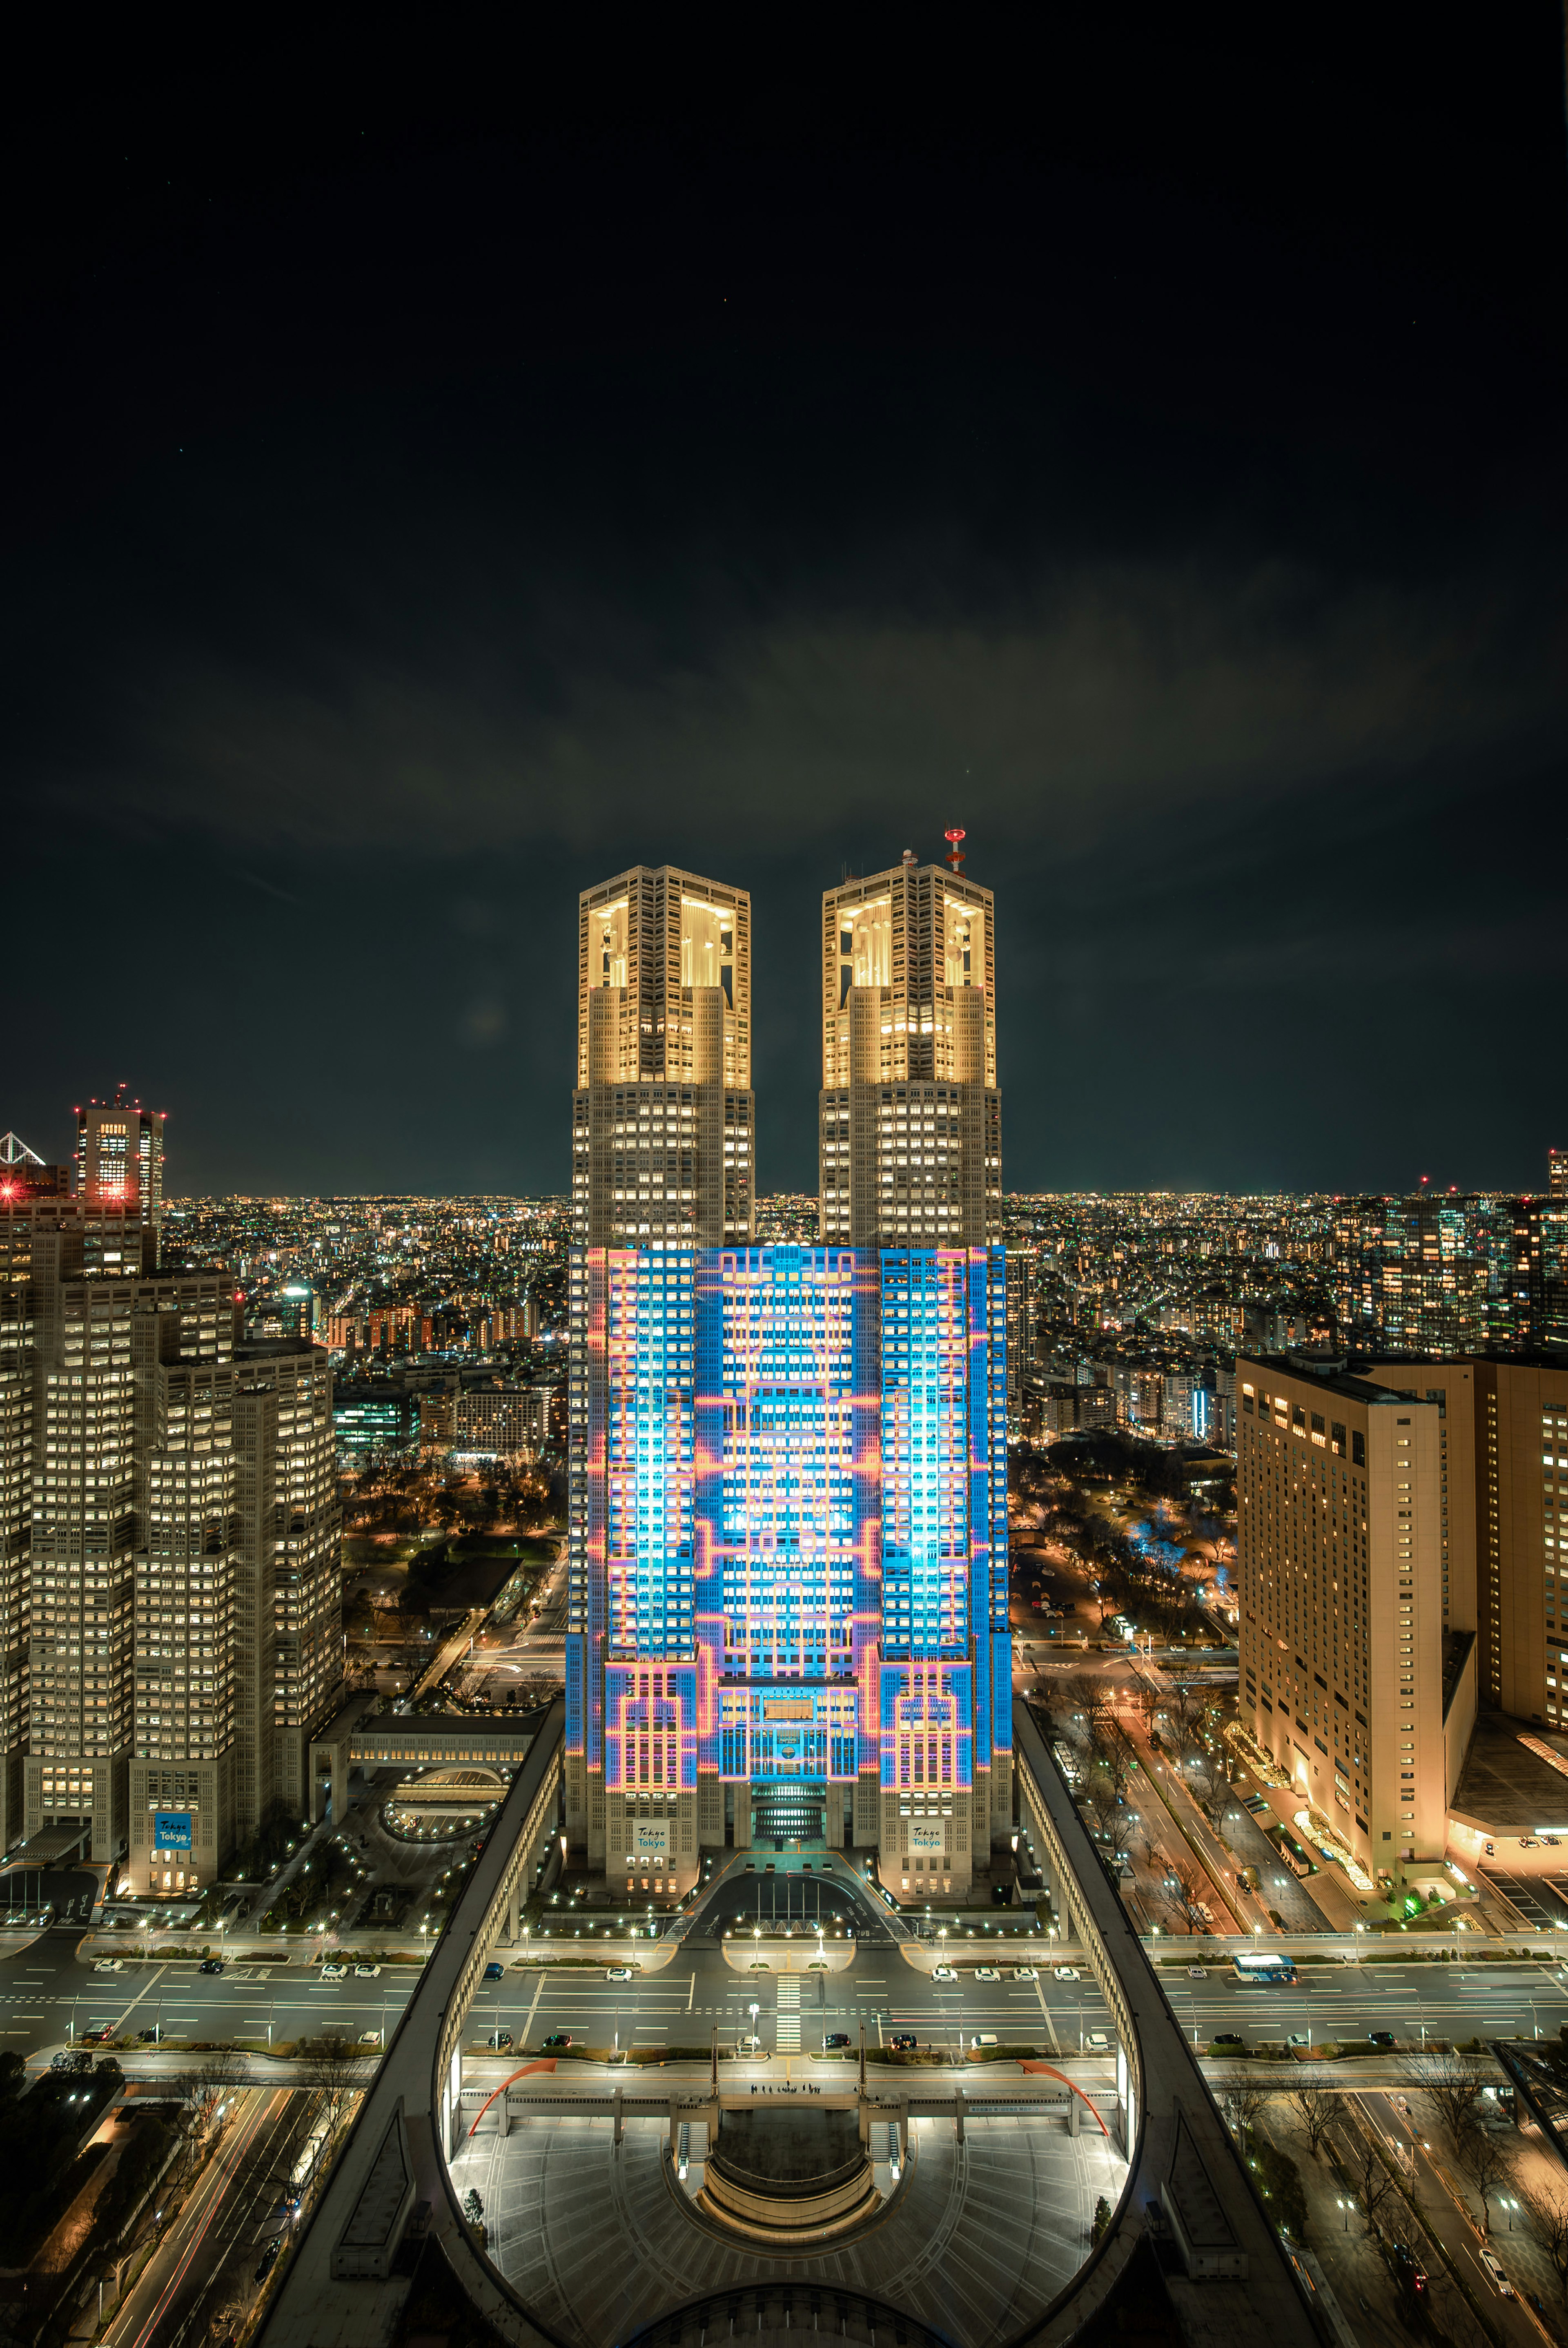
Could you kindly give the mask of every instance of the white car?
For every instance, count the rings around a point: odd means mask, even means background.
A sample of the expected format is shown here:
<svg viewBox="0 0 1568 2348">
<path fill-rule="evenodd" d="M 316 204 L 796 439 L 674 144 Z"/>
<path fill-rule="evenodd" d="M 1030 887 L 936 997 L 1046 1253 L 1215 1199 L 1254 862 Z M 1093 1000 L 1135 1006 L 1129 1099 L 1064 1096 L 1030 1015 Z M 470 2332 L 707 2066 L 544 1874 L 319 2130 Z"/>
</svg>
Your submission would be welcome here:
<svg viewBox="0 0 1568 2348">
<path fill-rule="evenodd" d="M 97 1972 L 117 1973 L 124 1970 L 123 1960 L 111 1958 L 95 1960 L 93 1969 Z"/>
<path fill-rule="evenodd" d="M 939 1964 L 933 1968 L 932 1979 L 948 1982 L 955 1982 L 959 1978 L 957 1970 L 950 1966 Z"/>
<path fill-rule="evenodd" d="M 612 1982 L 626 1982 L 634 1979 L 634 1969 L 627 1965 L 616 1965 L 606 1969 L 606 1980 Z"/>
<path fill-rule="evenodd" d="M 1089 2051 L 1096 2053 L 1109 2053 L 1111 2042 L 1106 2032 L 1100 2029 L 1091 2029 L 1085 2034 L 1085 2043 Z"/>
<path fill-rule="evenodd" d="M 1054 1976 L 1058 1981 L 1075 1982 L 1081 1978 L 1079 1969 L 1070 1964 L 1059 1964 L 1054 1967 Z"/>
<path fill-rule="evenodd" d="M 742 2035 L 738 2042 L 738 2053 L 743 2056 L 753 2056 L 761 2054 L 763 2051 L 763 2044 L 761 2038 L 753 2034 Z"/>
<path fill-rule="evenodd" d="M 378 1963 L 360 1963 L 355 1964 L 354 1970 L 356 1978 L 374 1978 L 380 1975 L 383 1967 Z"/>
<path fill-rule="evenodd" d="M 1022 1966 L 1011 1969 L 1010 1978 L 1015 1981 L 1031 1981 L 1037 1979 L 1037 1969 L 1031 1966 Z"/>
<path fill-rule="evenodd" d="M 1505 2298 L 1515 2297 L 1514 2290 L 1495 2253 L 1489 2249 L 1482 2248 L 1479 2253 L 1481 2263 L 1488 2272 L 1500 2294 Z"/>
<path fill-rule="evenodd" d="M 1206 1970 L 1204 1966 L 1193 1964 L 1187 1967 L 1188 1977 L 1192 1979 L 1206 1979 Z"/>
<path fill-rule="evenodd" d="M 997 1982 L 1002 1977 L 999 1969 L 988 1966 L 975 1967 L 973 1978 L 978 1981 Z"/>
<path fill-rule="evenodd" d="M 346 1964 L 333 1962 L 323 1962 L 320 1968 L 320 1978 L 323 1981 L 340 1981 L 347 1978 L 349 1969 Z"/>
<path fill-rule="evenodd" d="M 359 2034 L 358 2044 L 363 2046 L 379 2046 L 381 2043 L 381 2031 L 372 2029 Z"/>
</svg>

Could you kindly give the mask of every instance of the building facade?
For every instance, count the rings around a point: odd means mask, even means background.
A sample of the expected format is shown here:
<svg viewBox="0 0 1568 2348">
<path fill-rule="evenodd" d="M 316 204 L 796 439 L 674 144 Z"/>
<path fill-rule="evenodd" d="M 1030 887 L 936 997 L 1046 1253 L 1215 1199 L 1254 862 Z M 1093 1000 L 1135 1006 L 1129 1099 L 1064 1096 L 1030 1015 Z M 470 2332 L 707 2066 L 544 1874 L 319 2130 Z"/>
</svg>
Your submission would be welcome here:
<svg viewBox="0 0 1568 2348">
<path fill-rule="evenodd" d="M 988 1238 L 1000 1169 L 989 892 L 910 864 L 896 875 L 830 894 L 826 934 L 836 959 L 842 915 L 851 970 L 831 1014 L 887 1029 L 886 1083 L 835 1078 L 836 1028 L 825 1049 L 823 1229 L 818 1244 L 679 1243 L 692 1201 L 682 1156 L 651 1148 L 637 1159 L 636 1228 L 623 1216 L 624 1245 L 581 1244 L 571 1265 L 569 1406 L 568 1838 L 587 1860 L 631 1890 L 681 1890 L 694 1880 L 703 1846 L 815 1840 L 878 1852 L 883 1884 L 901 1900 L 961 1895 L 1011 1831 L 1011 1679 L 1007 1613 L 1008 1259 Z M 855 1241 L 846 1202 L 860 1193 L 851 1138 L 839 1181 L 838 1095 L 847 1137 L 870 1124 L 890 1203 Z M 606 911 L 628 894 L 620 880 L 586 895 L 585 969 L 629 986 Z M 578 1230 L 591 1230 L 601 1194 L 618 1214 L 632 1165 L 624 1160 L 602 1193 L 588 1179 Z M 604 1114 L 625 1120 L 633 1106 L 630 1074 Z M 867 967 L 856 978 L 856 922 Z M 879 1139 L 884 1092 L 891 1141 Z"/>
<path fill-rule="evenodd" d="M 824 892 L 822 939 L 823 1069 L 819 1117 L 819 1237 L 853 1245 L 985 1246 L 1001 1237 L 1000 1110 L 997 1079 L 994 905 L 992 893 L 943 866 L 920 866 L 907 850 L 900 867 Z"/>
<path fill-rule="evenodd" d="M 135 1890 L 176 1894 L 198 1889 L 275 1803 L 306 1816 L 305 1740 L 330 1709 L 342 1673 L 339 1518 L 327 1354 L 303 1339 L 241 1344 L 229 1274 L 159 1274 L 153 1226 L 139 1208 L 77 1199 L 26 1201 L 0 1217 L 0 1488 L 6 1512 L 0 1545 L 0 1719 L 5 1739 L 5 1848 L 49 1825 L 88 1821 L 92 1859 L 124 1862 Z"/>
<path fill-rule="evenodd" d="M 578 1063 L 573 1126 L 573 1211 L 577 1241 L 593 1246 L 719 1245 L 750 1239 L 753 1231 L 754 1110 L 751 1082 L 750 905 L 748 893 L 671 867 L 638 867 L 581 895 L 579 901 Z"/>
<path fill-rule="evenodd" d="M 1443 1452 L 1440 1406 L 1433 1399 L 1330 1370 L 1310 1371 L 1281 1356 L 1237 1361 L 1237 1579 L 1240 1660 L 1239 1717 L 1371 1878 L 1399 1884 L 1414 1864 L 1441 1861 L 1447 1846 L 1448 1804 L 1466 1739 L 1445 1734 L 1447 1714 L 1462 1675 L 1445 1637 L 1442 1601 Z"/>
<path fill-rule="evenodd" d="M 156 1231 L 160 1219 L 163 1195 L 163 1148 L 165 1117 L 128 1097 L 123 1085 L 111 1101 L 92 1100 L 77 1109 L 77 1194 L 88 1203 L 135 1211 Z"/>
</svg>

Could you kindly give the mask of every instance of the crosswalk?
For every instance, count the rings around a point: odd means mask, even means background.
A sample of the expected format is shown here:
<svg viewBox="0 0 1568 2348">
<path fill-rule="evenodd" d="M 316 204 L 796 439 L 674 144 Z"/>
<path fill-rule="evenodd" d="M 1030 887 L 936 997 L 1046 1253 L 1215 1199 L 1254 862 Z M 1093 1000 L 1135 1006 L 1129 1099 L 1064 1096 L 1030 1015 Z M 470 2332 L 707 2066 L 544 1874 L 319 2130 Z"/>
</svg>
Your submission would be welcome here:
<svg viewBox="0 0 1568 2348">
<path fill-rule="evenodd" d="M 797 1975 L 780 1975 L 777 1985 L 776 2051 L 780 2054 L 797 2054 L 800 2050 L 800 1981 Z"/>
</svg>

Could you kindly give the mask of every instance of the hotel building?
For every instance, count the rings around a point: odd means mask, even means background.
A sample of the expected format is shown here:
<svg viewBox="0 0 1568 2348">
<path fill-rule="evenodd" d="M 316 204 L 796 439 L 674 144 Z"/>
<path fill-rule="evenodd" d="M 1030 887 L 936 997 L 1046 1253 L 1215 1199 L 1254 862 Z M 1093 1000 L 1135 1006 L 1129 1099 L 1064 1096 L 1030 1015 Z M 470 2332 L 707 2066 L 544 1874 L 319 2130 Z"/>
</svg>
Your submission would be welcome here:
<svg viewBox="0 0 1568 2348">
<path fill-rule="evenodd" d="M 1441 1861 L 1447 1845 L 1448 1807 L 1474 1716 L 1473 1638 L 1460 1628 L 1446 1634 L 1443 1606 L 1444 1425 L 1441 1403 L 1419 1392 L 1303 1365 L 1300 1357 L 1242 1357 L 1236 1365 L 1240 1718 L 1370 1876 L 1399 1883 L 1414 1862 Z"/>
<path fill-rule="evenodd" d="M 986 1134 L 997 1138 L 989 893 L 961 883 L 971 970 L 932 995 L 917 924 L 897 933 L 897 1000 L 932 1005 L 924 1040 L 903 1012 L 887 1089 L 903 1144 L 878 1159 L 889 1176 L 889 1222 L 917 1220 L 924 1244 L 830 1234 L 825 1173 L 822 1243 L 680 1245 L 651 1163 L 641 1244 L 580 1247 L 572 1267 L 567 1763 L 568 1837 L 589 1862 L 634 1890 L 680 1890 L 694 1880 L 702 1846 L 809 1840 L 877 1851 L 886 1888 L 908 1900 L 962 1894 L 1011 1830 L 1010 1673 L 1006 1582 L 1006 1262 L 1000 1246 L 986 1244 Z M 934 891 L 954 875 L 885 875 L 932 931 Z M 975 1046 L 955 1075 L 954 1031 Z M 979 1154 L 965 1157 L 971 1111 L 979 1119 Z"/>
</svg>

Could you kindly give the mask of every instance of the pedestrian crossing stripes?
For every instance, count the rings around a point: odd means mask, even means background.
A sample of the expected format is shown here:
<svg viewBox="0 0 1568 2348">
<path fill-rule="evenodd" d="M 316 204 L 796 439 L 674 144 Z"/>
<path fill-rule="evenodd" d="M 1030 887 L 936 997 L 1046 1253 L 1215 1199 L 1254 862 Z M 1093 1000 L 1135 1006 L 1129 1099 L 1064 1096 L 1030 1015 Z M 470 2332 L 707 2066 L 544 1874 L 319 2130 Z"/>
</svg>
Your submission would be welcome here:
<svg viewBox="0 0 1568 2348">
<path fill-rule="evenodd" d="M 782 2054 L 800 2052 L 800 1979 L 794 1975 L 780 1975 L 777 1985 L 776 2052 Z"/>
</svg>

